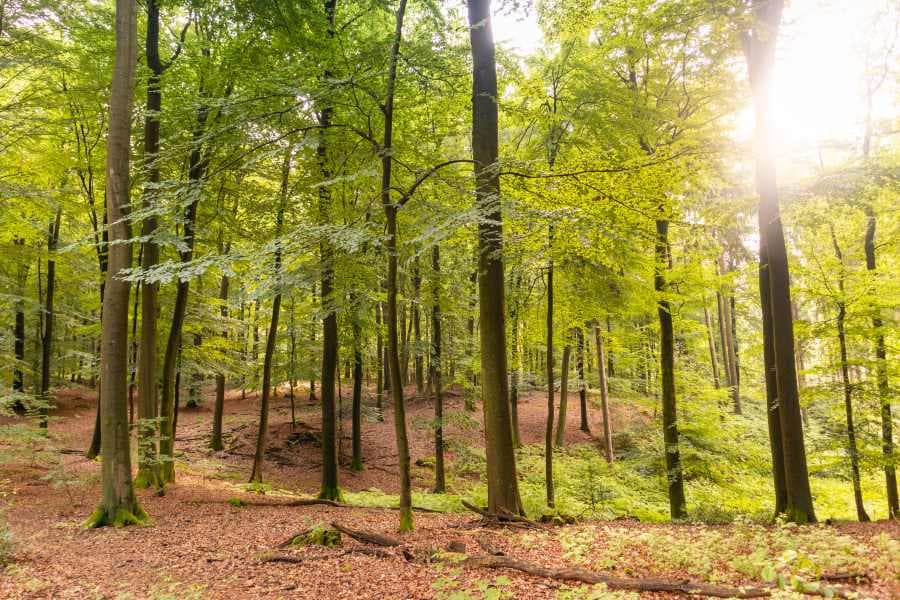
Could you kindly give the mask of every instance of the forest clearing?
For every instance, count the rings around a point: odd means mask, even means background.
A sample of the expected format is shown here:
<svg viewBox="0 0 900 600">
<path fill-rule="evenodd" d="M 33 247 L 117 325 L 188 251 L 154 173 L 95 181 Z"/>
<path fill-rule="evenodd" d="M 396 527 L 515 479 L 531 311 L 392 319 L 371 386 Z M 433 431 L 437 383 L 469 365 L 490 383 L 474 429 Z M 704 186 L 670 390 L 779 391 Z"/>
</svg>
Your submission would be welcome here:
<svg viewBox="0 0 900 600">
<path fill-rule="evenodd" d="M 697 596 L 719 598 L 900 598 L 900 497 L 896 473 L 900 334 L 900 0 L 0 0 L 0 595 L 5 598 L 291 598 L 584 599 Z"/>
</svg>

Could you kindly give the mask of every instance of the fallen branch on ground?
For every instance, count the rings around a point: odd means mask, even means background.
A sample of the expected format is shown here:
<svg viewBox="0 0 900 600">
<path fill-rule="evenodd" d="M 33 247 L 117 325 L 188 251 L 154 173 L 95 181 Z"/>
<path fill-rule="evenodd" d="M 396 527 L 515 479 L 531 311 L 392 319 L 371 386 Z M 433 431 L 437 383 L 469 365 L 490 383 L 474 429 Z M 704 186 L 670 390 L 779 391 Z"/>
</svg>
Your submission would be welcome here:
<svg viewBox="0 0 900 600">
<path fill-rule="evenodd" d="M 462 561 L 461 565 L 476 568 L 505 568 L 519 571 L 532 575 L 551 579 L 577 581 L 589 584 L 604 584 L 611 590 L 627 590 L 643 592 L 666 592 L 722 598 L 754 598 L 771 596 L 775 586 L 757 587 L 726 587 L 683 580 L 671 580 L 656 578 L 646 578 L 636 579 L 611 576 L 588 570 L 575 568 L 552 568 L 503 556 L 475 556 Z M 858 595 L 851 590 L 832 587 L 824 588 L 807 587 L 797 591 L 805 594 L 827 597 L 854 598 Z"/>
<path fill-rule="evenodd" d="M 259 559 L 261 563 L 273 563 L 278 562 L 298 564 L 308 562 L 333 558 L 337 558 L 351 554 L 359 554 L 384 558 L 394 557 L 393 554 L 380 548 L 356 547 L 358 548 L 347 549 L 334 553 L 328 553 L 310 556 L 299 556 L 283 553 L 270 553 L 262 555 Z"/>
<path fill-rule="evenodd" d="M 395 538 L 372 532 L 368 532 L 360 530 L 355 530 L 344 526 L 336 522 L 332 522 L 332 527 L 344 534 L 358 541 L 384 547 L 395 547 L 400 545 L 400 541 Z"/>
<path fill-rule="evenodd" d="M 489 524 L 540 530 L 545 530 L 545 527 L 519 515 L 515 515 L 506 511 L 495 515 L 482 508 L 476 506 L 462 498 L 461 502 L 464 507 L 482 516 L 485 522 Z"/>
</svg>

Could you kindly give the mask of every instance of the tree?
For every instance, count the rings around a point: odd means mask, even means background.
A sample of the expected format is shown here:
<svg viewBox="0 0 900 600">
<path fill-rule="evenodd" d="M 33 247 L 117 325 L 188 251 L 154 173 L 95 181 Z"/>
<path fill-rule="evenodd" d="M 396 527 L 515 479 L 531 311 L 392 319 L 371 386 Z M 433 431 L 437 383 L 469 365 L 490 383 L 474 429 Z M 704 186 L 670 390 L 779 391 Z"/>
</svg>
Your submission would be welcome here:
<svg viewBox="0 0 900 600">
<path fill-rule="evenodd" d="M 769 103 L 775 48 L 784 2 L 780 0 L 751 0 L 752 29 L 744 34 L 744 40 L 756 122 L 756 185 L 759 198 L 759 218 L 760 244 L 766 246 L 759 256 L 767 261 L 759 267 L 769 272 L 760 282 L 769 286 L 761 291 L 764 306 L 767 302 L 771 315 L 771 330 L 764 330 L 764 336 L 770 336 L 773 351 L 781 438 L 781 449 L 785 471 L 786 502 L 784 512 L 790 520 L 800 523 L 816 522 L 809 480 L 794 354 L 794 340 L 790 296 L 790 280 L 787 253 L 781 220 L 774 162 L 771 154 L 774 150 L 772 118 Z"/>
<path fill-rule="evenodd" d="M 468 4 L 468 16 L 472 54 L 473 83 L 472 104 L 472 144 L 476 184 L 476 207 L 480 217 L 478 225 L 478 275 L 481 359 L 481 379 L 488 481 L 488 512 L 495 515 L 504 512 L 521 515 L 523 510 L 518 488 L 508 395 L 505 322 L 502 220 L 498 163 L 498 123 L 496 67 L 489 0 L 471 0 Z"/>
<path fill-rule="evenodd" d="M 107 145 L 107 216 L 110 231 L 109 268 L 107 273 L 101 345 L 102 449 L 102 505 L 86 520 L 87 527 L 116 526 L 142 523 L 148 518 L 136 501 L 132 484 L 131 463 L 127 422 L 127 332 L 130 283 L 120 278 L 120 271 L 131 267 L 132 251 L 127 214 L 129 203 L 129 152 L 131 128 L 132 93 L 135 76 L 136 54 L 136 8 L 133 0 L 116 0 L 116 54 L 109 108 L 109 131 Z"/>
</svg>

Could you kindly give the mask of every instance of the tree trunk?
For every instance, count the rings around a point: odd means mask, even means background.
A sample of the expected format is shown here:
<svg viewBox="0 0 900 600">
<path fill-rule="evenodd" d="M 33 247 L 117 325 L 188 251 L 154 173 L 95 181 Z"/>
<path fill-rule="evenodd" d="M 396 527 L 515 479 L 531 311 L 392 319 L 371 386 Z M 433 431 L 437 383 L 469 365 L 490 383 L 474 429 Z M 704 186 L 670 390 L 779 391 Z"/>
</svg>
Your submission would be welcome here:
<svg viewBox="0 0 900 600">
<path fill-rule="evenodd" d="M 441 371 L 442 350 L 441 346 L 440 273 L 440 249 L 436 243 L 432 248 L 432 269 L 433 273 L 432 298 L 431 332 L 432 336 L 431 347 L 432 354 L 430 364 L 435 397 L 435 427 L 434 432 L 435 454 L 435 493 L 444 493 L 446 489 L 443 440 L 443 407 Z"/>
<path fill-rule="evenodd" d="M 334 292 L 334 267 L 335 249 L 330 239 L 323 237 L 320 243 L 321 283 L 321 298 L 323 317 L 323 346 L 321 378 L 322 418 L 322 448 L 323 452 L 322 481 L 319 497 L 323 499 L 339 500 L 341 495 L 338 480 L 338 462 L 336 441 L 335 371 L 337 367 L 338 331 Z M 320 137 L 316 150 L 317 159 L 323 182 L 328 182 L 331 178 L 327 138 L 334 110 L 329 101 L 323 105 L 319 113 Z M 327 185 L 320 185 L 318 195 L 319 223 L 326 226 L 331 220 L 331 191 Z M 326 36 L 330 43 L 335 34 L 335 17 L 337 0 L 325 0 L 324 9 L 327 25 Z M 333 76 L 327 67 L 322 78 L 326 83 Z"/>
<path fill-rule="evenodd" d="M 873 313 L 872 322 L 875 333 L 874 340 L 875 344 L 876 378 L 880 407 L 882 431 L 882 451 L 884 462 L 884 470 L 889 518 L 900 519 L 900 504 L 894 458 L 893 431 L 891 399 L 886 357 L 886 349 L 882 319 L 877 306 Z M 867 220 L 867 228 L 864 242 L 867 270 L 873 278 L 877 273 L 875 249 L 876 221 L 875 212 L 868 204 L 865 208 Z"/>
<path fill-rule="evenodd" d="M 414 301 L 413 308 L 413 341 L 414 369 L 417 394 L 421 396 L 424 392 L 425 384 L 423 355 L 420 350 L 421 334 L 421 317 L 420 313 L 421 297 L 421 276 L 419 268 L 419 260 L 417 255 L 415 259 L 413 278 Z"/>
<path fill-rule="evenodd" d="M 707 338 L 710 356 L 713 378 L 715 389 L 720 389 L 720 382 L 717 353 L 715 345 L 715 339 L 713 335 L 708 307 L 707 306 L 705 298 L 703 302 L 704 321 L 707 334 Z"/>
<path fill-rule="evenodd" d="M 556 436 L 556 447 L 562 447 L 565 443 L 565 431 L 567 415 L 568 382 L 569 376 L 569 366 L 571 351 L 571 346 L 566 344 L 563 350 L 561 367 L 560 390 L 559 412 L 557 421 Z"/>
<path fill-rule="evenodd" d="M 518 413 L 519 387 L 519 382 L 521 370 L 521 361 L 519 347 L 519 315 L 520 309 L 518 301 L 512 303 L 511 311 L 512 323 L 512 336 L 510 386 L 510 406 L 512 426 L 513 442 L 516 447 L 521 447 Z M 514 294 L 518 293 L 521 287 L 521 275 L 518 275 L 515 281 Z"/>
<path fill-rule="evenodd" d="M 29 266 L 20 251 L 17 257 L 20 261 L 17 270 L 17 297 L 15 303 L 14 348 L 15 364 L 13 370 L 13 391 L 24 392 L 24 373 L 21 367 L 24 361 L 25 343 L 25 325 L 24 298 Z M 14 245 L 23 248 L 26 240 L 17 237 L 14 241 Z"/>
<path fill-rule="evenodd" d="M 160 406 L 160 432 L 159 453 L 162 461 L 161 468 L 161 483 L 174 482 L 174 446 L 176 425 L 175 374 L 177 356 L 179 352 L 183 325 L 187 307 L 189 288 L 189 279 L 179 277 L 171 324 L 164 357 L 162 379 L 162 390 Z M 202 190 L 202 181 L 206 165 L 202 152 L 202 146 L 208 110 L 203 104 L 197 109 L 196 124 L 192 136 L 192 143 L 189 161 L 189 188 L 190 200 L 184 210 L 184 231 L 183 240 L 186 247 L 179 252 L 181 264 L 186 264 L 192 260 L 195 241 L 195 229 L 198 205 Z"/>
<path fill-rule="evenodd" d="M 717 290 L 717 301 L 719 309 L 719 324 L 720 334 L 723 350 L 723 355 L 726 371 L 726 377 L 733 408 L 733 414 L 741 414 L 741 410 L 737 372 L 736 357 L 734 350 L 735 345 L 732 335 L 732 318 L 731 314 L 730 295 Z M 724 256 L 719 256 L 717 266 L 717 274 L 725 274 Z"/>
<path fill-rule="evenodd" d="M 789 520 L 799 523 L 814 522 L 815 518 L 807 466 L 795 365 L 793 329 L 791 311 L 789 266 L 779 207 L 773 151 L 773 129 L 769 106 L 769 96 L 778 29 L 784 4 L 783 0 L 753 0 L 753 31 L 745 37 L 751 86 L 753 91 L 756 122 L 756 184 L 759 197 L 759 222 L 761 243 L 766 247 L 772 323 L 772 333 L 787 494 L 786 514 Z"/>
<path fill-rule="evenodd" d="M 674 335 L 670 303 L 664 294 L 668 293 L 665 272 L 671 268 L 671 257 L 668 236 L 669 221 L 661 219 L 656 221 L 655 268 L 654 286 L 658 297 L 657 304 L 660 329 L 660 372 L 662 387 L 662 416 L 670 509 L 670 514 L 673 519 L 684 519 L 687 515 L 682 469 L 678 444 L 677 417 L 674 372 Z"/>
<path fill-rule="evenodd" d="M 472 143 L 476 183 L 476 206 L 480 217 L 478 227 L 478 273 L 481 361 L 481 384 L 483 405 L 488 489 L 488 512 L 494 515 L 505 512 L 518 515 L 523 513 L 518 487 L 508 395 L 506 352 L 502 217 L 498 164 L 498 121 L 496 64 L 489 0 L 469 0 L 468 7 L 473 68 L 473 95 Z"/>
<path fill-rule="evenodd" d="M 772 324 L 770 283 L 769 279 L 768 254 L 764 243 L 760 239 L 759 260 L 759 279 L 763 332 L 764 370 L 766 393 L 767 419 L 769 434 L 775 496 L 775 517 L 784 513 L 787 507 L 787 488 L 781 427 L 780 410 L 778 396 Z"/>
<path fill-rule="evenodd" d="M 354 320 L 353 325 L 353 365 L 352 382 L 353 386 L 352 395 L 352 452 L 351 469 L 355 471 L 362 471 L 362 447 L 361 443 L 362 409 L 363 360 L 362 351 L 362 336 L 359 323 Z"/>
<path fill-rule="evenodd" d="M 138 419 L 137 423 L 138 469 L 134 484 L 140 488 L 160 485 L 160 477 L 156 438 L 158 425 L 157 340 L 157 323 L 159 307 L 159 283 L 146 281 L 139 284 L 142 297 L 141 310 L 141 330 L 138 371 Z M 147 164 L 147 182 L 143 189 L 142 208 L 146 211 L 156 208 L 157 200 L 157 189 L 160 179 L 159 157 L 160 141 L 160 114 L 162 106 L 161 85 L 161 76 L 164 70 L 159 54 L 159 32 L 160 20 L 157 0 L 146 0 L 147 26 L 145 41 L 145 58 L 149 70 L 144 128 L 144 159 Z M 151 240 L 158 227 L 156 215 L 148 215 L 142 222 L 141 234 L 147 241 L 143 242 L 141 251 L 143 268 L 153 268 L 159 261 L 159 246 Z"/>
<path fill-rule="evenodd" d="M 48 427 L 49 399 L 49 387 L 50 381 L 54 318 L 55 274 L 55 253 L 58 244 L 61 220 L 61 205 L 57 205 L 55 216 L 49 227 L 48 240 L 47 283 L 44 313 L 44 325 L 43 329 L 40 396 L 42 404 L 41 411 L 40 426 L 45 429 Z M 127 306 L 126 308 L 126 339 L 127 337 Z M 126 372 L 127 370 L 127 357 L 126 359 Z"/>
<path fill-rule="evenodd" d="M 604 367 L 607 363 L 604 354 L 604 346 L 599 321 L 595 328 L 595 337 L 598 365 L 600 395 L 601 397 L 601 412 L 603 420 L 604 442 L 604 454 L 608 463 L 614 462 L 614 451 L 612 439 L 610 411 L 609 409 L 608 388 L 607 378 Z"/>
<path fill-rule="evenodd" d="M 837 303 L 837 317 L 836 322 L 841 363 L 840 367 L 845 410 L 848 444 L 848 451 L 851 469 L 851 477 L 858 520 L 862 522 L 871 521 L 865 510 L 861 488 L 858 450 L 856 440 L 856 433 L 853 420 L 852 393 L 848 362 L 845 325 L 846 315 L 845 292 L 845 270 L 842 253 L 840 249 L 833 225 L 829 224 L 831 237 L 836 257 L 839 263 L 838 285 L 839 299 Z"/>
<path fill-rule="evenodd" d="M 410 460 L 400 362 L 398 333 L 397 304 L 398 281 L 397 214 L 399 206 L 391 200 L 392 137 L 394 92 L 406 5 L 406 0 L 400 0 L 396 15 L 395 32 L 391 49 L 384 105 L 384 136 L 382 154 L 381 198 L 387 220 L 387 235 L 385 246 L 388 260 L 387 277 L 387 305 L 388 353 L 391 389 L 400 480 L 400 531 L 411 531 L 413 527 L 410 472 Z"/>
<path fill-rule="evenodd" d="M 580 408 L 580 430 L 586 433 L 590 433 L 587 402 L 587 388 L 585 376 L 585 341 L 584 332 L 581 327 L 575 329 L 577 347 L 576 348 L 576 367 L 578 379 L 578 384 Z"/>
<path fill-rule="evenodd" d="M 553 317 L 554 309 L 554 284 L 553 279 L 554 271 L 553 256 L 553 240 L 554 236 L 553 225 L 548 227 L 548 250 L 547 285 L 546 345 L 547 358 L 546 363 L 547 391 L 548 396 L 545 435 L 545 480 L 547 505 L 552 508 L 555 503 L 555 494 L 553 478 L 553 442 L 555 393 L 554 368 L 554 349 L 553 345 L 554 329 Z"/>
<path fill-rule="evenodd" d="M 213 420 L 212 436 L 210 446 L 212 450 L 219 451 L 223 450 L 222 431 L 222 426 L 224 410 L 225 382 L 225 374 L 221 371 L 216 374 L 216 383 L 215 402 Z M 220 312 L 223 322 L 227 321 L 228 315 L 228 308 L 229 278 L 227 273 L 223 273 L 221 277 L 219 290 Z M 227 340 L 228 336 L 228 329 L 225 325 L 223 328 L 223 339 Z M 230 249 L 230 244 L 225 250 L 226 255 Z"/>
<path fill-rule="evenodd" d="M 135 77 L 136 55 L 136 10 L 133 0 L 116 0 L 116 40 L 115 63 L 109 107 L 109 126 L 107 146 L 107 216 L 111 243 L 108 250 L 109 264 L 106 281 L 102 324 L 101 347 L 102 447 L 102 503 L 84 525 L 91 527 L 110 525 L 119 526 L 146 521 L 146 515 L 137 503 L 133 490 L 126 408 L 127 334 L 130 282 L 117 277 L 122 270 L 131 267 L 132 255 L 129 226 L 125 218 L 129 202 L 129 157 L 131 130 L 132 93 Z"/>
<path fill-rule="evenodd" d="M 383 421 L 384 372 L 385 374 L 382 322 L 382 306 L 380 301 L 375 303 L 376 329 L 376 406 L 378 410 L 378 420 Z"/>
</svg>

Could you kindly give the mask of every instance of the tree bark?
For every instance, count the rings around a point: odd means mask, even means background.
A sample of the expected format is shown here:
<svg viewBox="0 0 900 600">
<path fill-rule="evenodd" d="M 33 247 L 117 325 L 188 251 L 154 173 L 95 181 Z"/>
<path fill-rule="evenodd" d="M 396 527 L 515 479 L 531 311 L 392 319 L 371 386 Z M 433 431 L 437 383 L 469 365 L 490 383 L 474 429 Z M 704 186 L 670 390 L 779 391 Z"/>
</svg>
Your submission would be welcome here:
<svg viewBox="0 0 900 600">
<path fill-rule="evenodd" d="M 571 352 L 571 346 L 567 343 L 564 347 L 562 356 L 560 382 L 560 391 L 559 412 L 556 427 L 556 447 L 562 447 L 565 443 L 565 431 L 567 415 L 568 384 L 569 374 L 569 368 Z"/>
<path fill-rule="evenodd" d="M 547 413 L 545 433 L 545 480 L 547 505 L 552 508 L 555 503 L 555 494 L 553 476 L 553 444 L 555 392 L 554 369 L 555 356 L 553 343 L 554 331 L 554 284 L 553 243 L 554 235 L 553 224 L 548 227 L 548 249 L 547 284 L 546 344 L 547 353 L 546 370 L 548 399 L 547 404 Z"/>
<path fill-rule="evenodd" d="M 136 57 L 136 9 L 133 0 L 116 0 L 116 50 L 109 109 L 109 128 L 107 144 L 107 217 L 111 244 L 108 250 L 109 262 L 105 288 L 101 341 L 101 394 L 103 405 L 101 409 L 102 497 L 101 506 L 87 519 L 86 526 L 123 525 L 142 522 L 147 518 L 135 499 L 131 476 L 131 462 L 126 408 L 127 334 L 130 282 L 117 277 L 121 271 L 131 267 L 132 255 L 129 226 L 126 217 L 129 204 L 129 157 L 131 129 L 132 94 L 135 79 Z"/>
<path fill-rule="evenodd" d="M 363 359 L 362 352 L 362 335 L 359 323 L 354 320 L 353 325 L 353 336 L 352 409 L 352 450 L 351 469 L 355 471 L 362 471 L 362 446 L 361 442 L 362 410 Z"/>
<path fill-rule="evenodd" d="M 856 441 L 856 433 L 853 419 L 852 392 L 848 361 L 845 324 L 846 318 L 845 283 L 846 274 L 842 254 L 833 225 L 829 224 L 832 243 L 839 263 L 837 314 L 836 323 L 840 356 L 840 364 L 847 430 L 848 454 L 850 459 L 851 475 L 855 504 L 858 520 L 862 522 L 871 521 L 865 509 L 861 489 L 858 448 Z"/>
<path fill-rule="evenodd" d="M 576 367 L 578 379 L 578 384 L 580 408 L 580 430 L 586 433 L 590 433 L 587 402 L 587 388 L 585 376 L 585 342 L 584 331 L 580 326 L 575 329 L 576 339 Z"/>
<path fill-rule="evenodd" d="M 498 163 L 498 121 L 496 65 L 489 0 L 469 0 L 468 11 L 473 67 L 473 95 L 472 143 L 476 185 L 476 206 L 480 217 L 478 227 L 478 278 L 481 355 L 481 384 L 483 405 L 488 489 L 488 512 L 495 515 L 504 512 L 519 515 L 524 512 L 519 494 L 508 395 L 505 314 L 502 217 Z"/>
<path fill-rule="evenodd" d="M 419 260 L 417 255 L 415 258 L 413 276 L 413 290 L 414 294 L 413 313 L 413 342 L 414 372 L 417 394 L 421 396 L 424 392 L 425 385 L 423 356 L 420 350 L 421 334 L 421 317 L 420 313 L 421 297 L 421 276 L 419 268 Z"/>
<path fill-rule="evenodd" d="M 510 386 L 510 406 L 512 426 L 513 442 L 516 448 L 521 447 L 521 439 L 519 425 L 518 411 L 519 389 L 519 382 L 521 370 L 521 361 L 519 347 L 519 319 L 520 307 L 517 299 L 512 305 L 511 309 L 512 327 L 512 336 Z M 514 290 L 513 294 L 518 294 L 521 287 L 521 274 L 515 279 Z"/>
<path fill-rule="evenodd" d="M 24 392 L 24 373 L 22 369 L 25 353 L 25 323 L 24 300 L 25 290 L 29 268 L 28 262 L 23 258 L 21 251 L 17 256 L 19 263 L 17 270 L 17 277 L 18 297 L 15 302 L 14 341 L 14 354 L 16 362 L 13 369 L 13 391 Z M 25 240 L 21 238 L 15 238 L 14 245 L 24 249 Z"/>
<path fill-rule="evenodd" d="M 607 365 L 604 354 L 604 346 L 599 321 L 595 327 L 595 342 L 597 354 L 600 393 L 601 397 L 601 412 L 603 420 L 604 442 L 604 455 L 608 463 L 614 462 L 614 451 L 612 437 L 610 412 L 608 394 L 608 383 L 604 367 Z"/>
<path fill-rule="evenodd" d="M 809 481 L 795 364 L 793 328 L 791 310 L 789 265 L 779 206 L 773 151 L 773 128 L 769 105 L 769 99 L 776 41 L 784 0 L 752 0 L 753 29 L 745 38 L 751 87 L 753 92 L 756 123 L 756 184 L 759 197 L 759 222 L 761 242 L 766 246 L 772 321 L 772 333 L 787 494 L 785 513 L 790 521 L 799 523 L 814 522 L 815 516 Z"/>
<path fill-rule="evenodd" d="M 440 294 L 441 285 L 440 274 L 440 253 L 439 244 L 434 244 L 431 257 L 433 270 L 431 329 L 432 338 L 431 347 L 432 354 L 430 364 L 435 397 L 435 419 L 434 432 L 435 454 L 435 493 L 444 493 L 446 488 L 444 459 L 443 426 L 442 368 L 441 325 Z"/>
<path fill-rule="evenodd" d="M 707 333 L 707 338 L 710 356 L 713 378 L 715 389 L 720 389 L 720 381 L 717 354 L 715 344 L 715 339 L 713 335 L 708 307 L 707 306 L 705 298 L 703 302 L 704 321 Z"/>
<path fill-rule="evenodd" d="M 391 200 L 391 183 L 393 116 L 394 93 L 404 17 L 406 8 L 406 0 L 400 0 L 396 15 L 395 31 L 390 56 L 384 106 L 384 135 L 382 153 L 381 199 L 387 222 L 387 234 L 385 245 L 388 260 L 387 269 L 387 294 L 386 315 L 388 335 L 388 354 L 389 368 L 400 481 L 400 531 L 411 531 L 413 527 L 411 492 L 410 460 L 399 350 L 397 307 L 398 278 L 397 217 L 398 205 Z"/>
<path fill-rule="evenodd" d="M 876 307 L 873 312 L 872 321 L 874 331 L 875 361 L 876 380 L 879 399 L 882 431 L 882 453 L 884 461 L 884 469 L 889 518 L 900 519 L 900 500 L 898 500 L 898 487 L 895 466 L 891 399 L 886 357 L 886 349 L 883 325 L 880 310 Z M 876 223 L 875 211 L 868 204 L 865 208 L 867 220 L 867 228 L 864 242 L 867 270 L 873 278 L 877 273 L 875 249 Z"/>
<path fill-rule="evenodd" d="M 55 253 L 58 244 L 61 220 L 61 205 L 58 204 L 54 218 L 50 224 L 48 234 L 47 282 L 44 312 L 42 349 L 40 396 L 42 404 L 41 411 L 40 426 L 45 429 L 48 427 L 49 405 L 49 387 L 50 381 L 54 318 L 54 300 L 56 283 L 55 278 Z M 127 306 L 126 308 L 126 323 L 127 321 Z"/>
<path fill-rule="evenodd" d="M 273 276 L 276 290 L 273 300 L 270 324 L 266 342 L 263 367 L 259 425 L 254 459 L 250 479 L 250 483 L 262 483 L 263 479 L 262 472 L 267 442 L 269 405 L 271 392 L 271 376 L 274 353 L 277 341 L 277 336 L 283 290 L 281 267 L 282 260 L 281 239 L 285 212 L 289 197 L 289 179 L 293 150 L 290 146 L 286 151 L 282 166 L 281 177 L 280 199 L 276 219 L 276 229 L 275 233 L 276 245 L 273 268 Z"/>
<path fill-rule="evenodd" d="M 668 238 L 668 220 L 656 219 L 655 269 L 654 286 L 658 297 L 657 304 L 660 329 L 660 374 L 662 386 L 662 416 L 670 509 L 670 514 L 673 519 L 684 519 L 687 515 L 682 469 L 678 444 L 676 397 L 674 374 L 674 335 L 670 303 L 664 294 L 668 293 L 665 272 L 671 268 L 671 256 Z"/>
<path fill-rule="evenodd" d="M 216 374 L 216 387 L 212 435 L 210 446 L 212 450 L 219 451 L 223 450 L 222 431 L 222 426 L 224 410 L 225 382 L 225 374 L 221 371 Z M 224 323 L 228 317 L 228 310 L 229 278 L 227 273 L 223 273 L 221 277 L 219 289 L 220 313 Z M 223 339 L 228 340 L 228 329 L 226 325 L 223 329 Z M 228 253 L 228 247 L 224 252 Z"/>
</svg>

